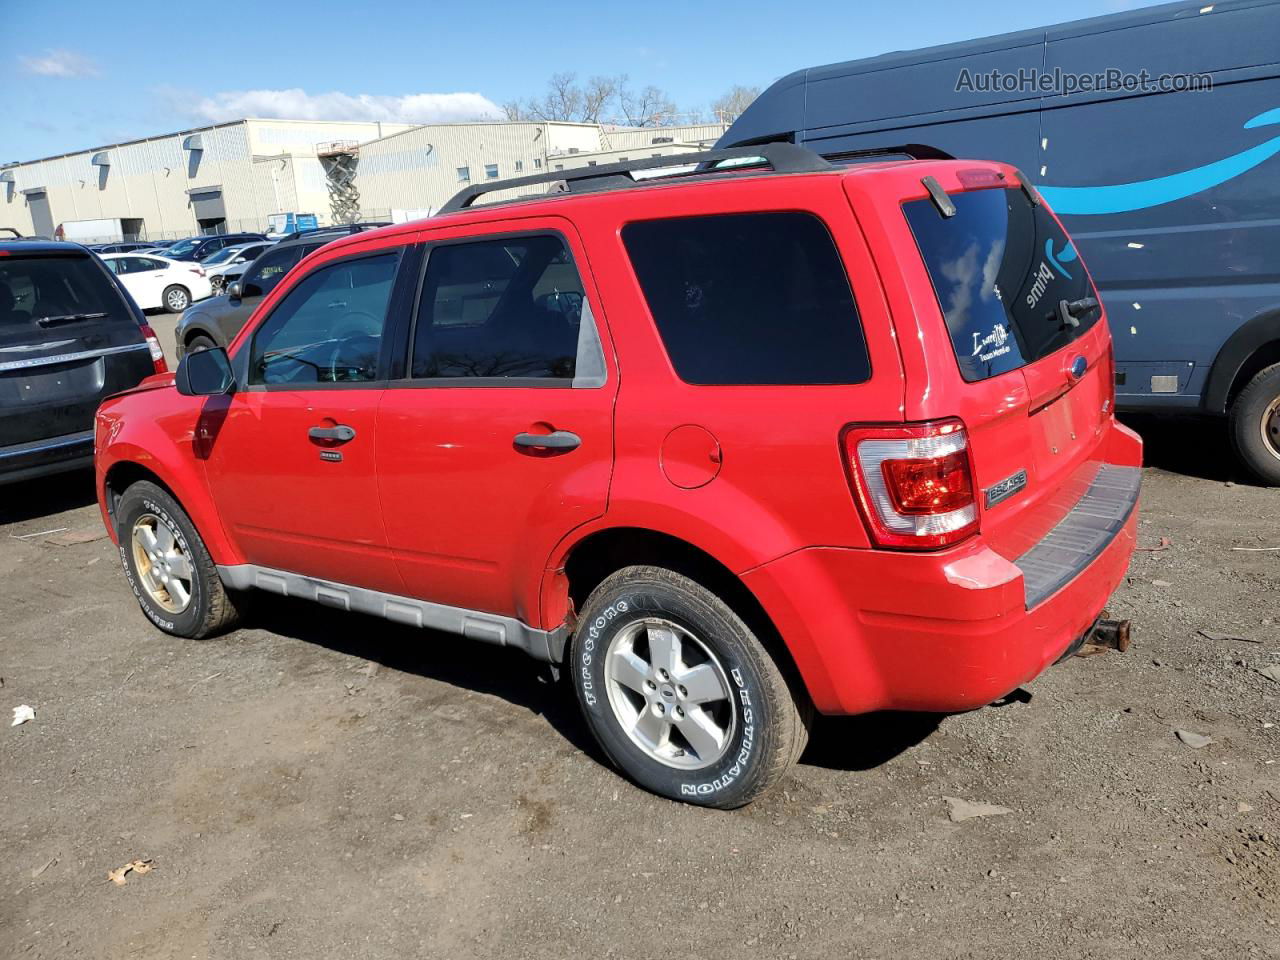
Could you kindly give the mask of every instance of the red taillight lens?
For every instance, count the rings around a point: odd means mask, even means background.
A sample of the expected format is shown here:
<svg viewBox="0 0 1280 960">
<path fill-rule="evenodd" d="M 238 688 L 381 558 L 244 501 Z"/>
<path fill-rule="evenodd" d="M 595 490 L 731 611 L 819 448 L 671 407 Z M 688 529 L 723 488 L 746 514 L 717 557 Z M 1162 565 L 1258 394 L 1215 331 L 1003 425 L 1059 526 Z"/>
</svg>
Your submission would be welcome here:
<svg viewBox="0 0 1280 960">
<path fill-rule="evenodd" d="M 887 459 L 881 465 L 889 495 L 896 512 L 903 515 L 926 515 L 951 512 L 971 504 L 974 499 L 966 451 L 958 451 L 933 459 Z"/>
<path fill-rule="evenodd" d="M 978 513 L 966 432 L 958 419 L 911 425 L 876 427 L 850 427 L 844 434 L 845 451 L 856 495 L 877 546 L 932 550 L 958 542 L 978 530 Z"/>
<path fill-rule="evenodd" d="M 161 345 L 155 332 L 149 325 L 142 325 L 141 330 L 144 335 L 145 341 L 149 349 L 155 373 L 167 373 L 168 369 Z"/>
</svg>

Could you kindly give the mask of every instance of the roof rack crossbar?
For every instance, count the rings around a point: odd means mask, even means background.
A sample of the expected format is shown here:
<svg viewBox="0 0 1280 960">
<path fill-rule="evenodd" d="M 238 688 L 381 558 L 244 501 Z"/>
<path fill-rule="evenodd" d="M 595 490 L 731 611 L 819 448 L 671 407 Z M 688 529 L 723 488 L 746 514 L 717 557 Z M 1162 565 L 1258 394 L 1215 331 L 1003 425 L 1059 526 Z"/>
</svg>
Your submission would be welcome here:
<svg viewBox="0 0 1280 960">
<path fill-rule="evenodd" d="M 695 174 L 707 174 L 726 161 L 760 159 L 778 174 L 831 171 L 832 165 L 812 150 L 787 143 L 772 143 L 755 146 L 700 151 L 550 172 L 477 184 L 462 189 L 441 207 L 438 213 L 445 214 L 469 208 L 480 196 L 497 191 L 541 184 L 563 183 L 564 192 L 577 193 L 635 187 L 650 182 L 650 178 L 639 180 L 629 176 L 630 172 L 676 166 L 697 166 Z"/>
</svg>

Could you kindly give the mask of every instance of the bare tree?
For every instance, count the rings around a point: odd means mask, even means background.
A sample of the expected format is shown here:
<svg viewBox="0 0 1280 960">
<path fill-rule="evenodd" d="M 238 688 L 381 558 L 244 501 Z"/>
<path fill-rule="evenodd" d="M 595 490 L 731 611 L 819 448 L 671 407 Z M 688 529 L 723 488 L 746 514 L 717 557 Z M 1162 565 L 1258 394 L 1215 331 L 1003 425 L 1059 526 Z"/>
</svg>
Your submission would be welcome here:
<svg viewBox="0 0 1280 960">
<path fill-rule="evenodd" d="M 761 90 L 757 87 L 748 87 L 736 85 L 712 103 L 712 108 L 717 120 L 724 123 L 733 123 L 759 95 Z"/>
<path fill-rule="evenodd" d="M 647 86 L 638 92 L 633 91 L 628 84 L 628 79 L 625 75 L 618 78 L 617 87 L 618 105 L 627 123 L 632 126 L 643 127 L 659 126 L 669 121 L 677 112 L 676 104 L 665 91 L 652 85 Z"/>
<path fill-rule="evenodd" d="M 625 77 L 592 76 L 581 92 L 581 103 L 578 119 L 583 122 L 599 123 L 602 113 L 607 105 L 618 96 Z"/>
<path fill-rule="evenodd" d="M 524 105 L 520 101 L 512 100 L 502 104 L 502 109 L 505 115 L 506 120 L 510 122 L 517 122 L 529 119 Z"/>
</svg>

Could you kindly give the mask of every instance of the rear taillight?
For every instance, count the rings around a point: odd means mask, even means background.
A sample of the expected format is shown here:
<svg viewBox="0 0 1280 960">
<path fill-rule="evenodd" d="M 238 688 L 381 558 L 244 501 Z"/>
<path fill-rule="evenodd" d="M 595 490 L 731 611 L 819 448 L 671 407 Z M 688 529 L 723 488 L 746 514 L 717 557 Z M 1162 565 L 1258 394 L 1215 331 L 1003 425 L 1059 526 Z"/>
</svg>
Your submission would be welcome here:
<svg viewBox="0 0 1280 960">
<path fill-rule="evenodd" d="M 205 270 L 201 267 L 193 266 L 189 268 L 191 272 L 195 273 L 199 276 L 204 277 L 205 275 Z"/>
<path fill-rule="evenodd" d="M 972 535 L 978 529 L 978 513 L 966 431 L 958 419 L 919 424 L 876 427 L 851 426 L 844 434 L 844 449 L 857 498 L 877 546 L 913 549 L 934 549 L 952 544 Z"/>
<path fill-rule="evenodd" d="M 154 330 L 148 325 L 142 325 L 141 328 L 153 362 L 155 373 L 167 373 L 168 369 L 160 343 Z"/>
</svg>

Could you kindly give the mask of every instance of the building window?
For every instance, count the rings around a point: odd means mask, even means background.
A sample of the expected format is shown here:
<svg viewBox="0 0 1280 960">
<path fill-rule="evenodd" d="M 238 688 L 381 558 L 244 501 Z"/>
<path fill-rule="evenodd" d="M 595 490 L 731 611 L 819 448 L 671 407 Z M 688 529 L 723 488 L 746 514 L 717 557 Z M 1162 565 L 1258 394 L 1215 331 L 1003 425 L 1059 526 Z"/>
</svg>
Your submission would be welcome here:
<svg viewBox="0 0 1280 960">
<path fill-rule="evenodd" d="M 522 172 L 524 167 L 523 160 L 516 160 L 514 164 L 514 168 L 516 172 Z"/>
<path fill-rule="evenodd" d="M 485 164 L 485 172 L 486 178 L 491 180 L 499 178 L 499 169 L 497 164 Z"/>
<path fill-rule="evenodd" d="M 619 158 L 619 162 L 627 162 L 629 161 L 629 157 L 624 156 Z"/>
<path fill-rule="evenodd" d="M 554 169 L 557 171 L 563 171 L 564 169 L 564 165 L 562 164 L 556 164 Z"/>
<path fill-rule="evenodd" d="M 543 165 L 543 162 L 541 158 L 536 158 L 533 160 L 535 169 L 541 169 Z"/>
<path fill-rule="evenodd" d="M 569 154 L 576 154 L 580 152 L 579 148 L 571 147 L 567 150 Z"/>
<path fill-rule="evenodd" d="M 469 166 L 462 166 L 457 168 L 457 174 L 458 182 L 465 183 L 470 183 L 471 178 Z"/>
<path fill-rule="evenodd" d="M 591 160 L 593 161 L 587 161 L 587 166 L 589 167 L 593 167 L 597 165 L 597 161 Z"/>
</svg>

